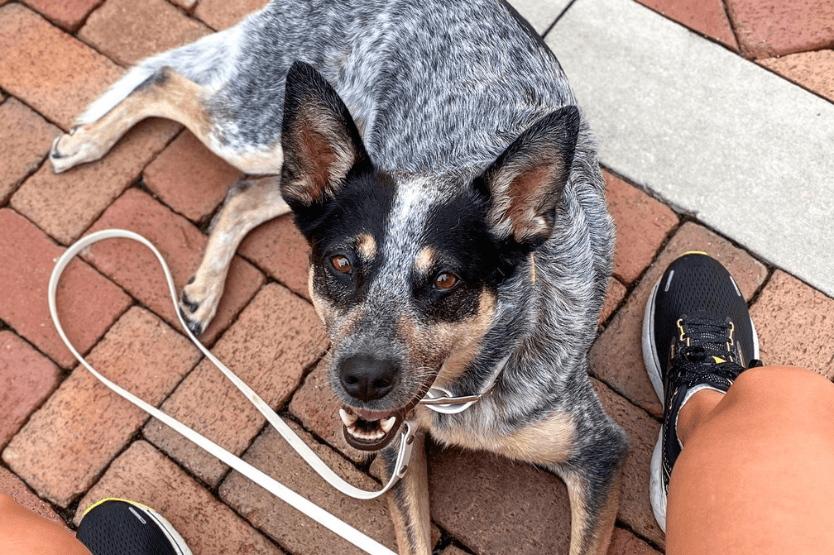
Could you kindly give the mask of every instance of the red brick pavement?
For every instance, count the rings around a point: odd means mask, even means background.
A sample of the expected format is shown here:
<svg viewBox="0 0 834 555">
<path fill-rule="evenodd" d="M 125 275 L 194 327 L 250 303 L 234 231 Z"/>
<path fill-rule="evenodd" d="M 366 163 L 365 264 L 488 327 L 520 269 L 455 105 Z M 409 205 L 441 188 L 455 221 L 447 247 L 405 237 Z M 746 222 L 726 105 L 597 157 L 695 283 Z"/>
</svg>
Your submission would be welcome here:
<svg viewBox="0 0 834 555">
<path fill-rule="evenodd" d="M 0 0 L 0 285 L 4 295 L 0 308 L 0 490 L 56 521 L 56 508 L 73 515 L 71 527 L 91 502 L 113 494 L 155 505 L 181 532 L 196 553 L 345 553 L 352 548 L 292 511 L 108 391 L 74 363 L 52 329 L 46 310 L 46 281 L 64 246 L 88 231 L 114 226 L 138 230 L 161 248 L 180 287 L 196 268 L 207 237 L 201 230 L 240 174 L 210 153 L 177 123 L 147 121 L 130 132 L 103 160 L 56 176 L 44 160 L 53 137 L 69 129 L 76 115 L 135 60 L 232 25 L 266 0 L 70 0 L 65 2 Z M 617 177 L 606 173 L 609 203 L 617 227 L 618 247 L 598 338 L 590 357 L 593 381 L 607 410 L 630 434 L 632 449 L 624 469 L 623 498 L 609 555 L 643 555 L 663 552 L 664 538 L 653 519 L 647 496 L 649 460 L 659 427 L 660 406 L 642 368 L 639 336 L 644 303 L 650 288 L 670 260 L 688 249 L 707 250 L 730 268 L 751 305 L 765 362 L 803 365 L 831 379 L 834 375 L 833 300 L 782 271 L 769 268 L 744 251 Z M 335 494 L 291 455 L 273 431 L 263 431 L 263 421 L 181 335 L 153 262 L 140 247 L 112 242 L 93 247 L 67 270 L 60 292 L 59 306 L 72 339 L 106 374 L 391 546 L 393 534 L 383 502 L 357 503 Z M 291 417 L 307 442 L 344 475 L 367 488 L 379 487 L 363 460 L 345 446 L 321 359 L 328 344 L 307 295 L 307 246 L 287 215 L 258 228 L 244 241 L 232 267 L 217 318 L 202 338 L 273 406 Z M 551 473 L 496 456 L 429 447 L 433 540 L 443 555 L 564 552 L 569 538 L 569 509 L 564 484 Z M 640 1 L 822 96 L 834 100 L 831 15 L 823 0 L 776 3 L 772 0 L 712 0 L 689 4 L 670 0 Z"/>
</svg>

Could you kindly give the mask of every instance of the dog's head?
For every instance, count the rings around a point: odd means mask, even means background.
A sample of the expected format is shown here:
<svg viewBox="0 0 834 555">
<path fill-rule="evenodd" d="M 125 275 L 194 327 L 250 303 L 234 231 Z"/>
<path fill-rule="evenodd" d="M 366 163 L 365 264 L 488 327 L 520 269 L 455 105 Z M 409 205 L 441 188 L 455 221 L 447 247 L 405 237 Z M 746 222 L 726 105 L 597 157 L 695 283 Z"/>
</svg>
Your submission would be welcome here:
<svg viewBox="0 0 834 555">
<path fill-rule="evenodd" d="M 578 110 L 569 106 L 542 118 L 521 135 L 480 175 L 403 175 L 374 166 L 348 110 L 331 86 L 310 66 L 296 62 L 288 73 L 282 141 L 284 154 L 281 190 L 311 248 L 310 291 L 318 313 L 325 323 L 332 342 L 329 382 L 342 403 L 345 437 L 353 447 L 364 450 L 379 450 L 394 437 L 407 412 L 423 397 L 436 377 L 449 384 L 478 358 L 484 337 L 493 326 L 503 284 L 529 271 L 529 254 L 552 235 L 556 206 L 569 175 L 579 124 Z"/>
</svg>

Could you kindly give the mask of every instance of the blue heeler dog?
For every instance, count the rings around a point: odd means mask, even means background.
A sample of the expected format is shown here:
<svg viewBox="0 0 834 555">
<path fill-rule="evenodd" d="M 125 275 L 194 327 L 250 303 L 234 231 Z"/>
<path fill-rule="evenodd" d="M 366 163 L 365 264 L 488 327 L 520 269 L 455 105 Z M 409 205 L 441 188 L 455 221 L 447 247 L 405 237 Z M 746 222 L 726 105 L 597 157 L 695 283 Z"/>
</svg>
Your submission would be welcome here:
<svg viewBox="0 0 834 555">
<path fill-rule="evenodd" d="M 587 359 L 611 269 L 614 235 L 592 137 L 556 58 L 512 8 L 500 0 L 277 0 L 234 27 L 141 62 L 87 109 L 71 132 L 55 141 L 50 157 L 56 173 L 102 157 L 129 128 L 145 117 L 160 116 L 181 122 L 212 151 L 245 173 L 270 176 L 235 186 L 216 218 L 202 263 L 182 292 L 181 309 L 195 333 L 204 330 L 214 315 L 234 251 L 250 229 L 291 209 L 311 248 L 309 290 L 332 341 L 328 378 L 341 403 L 345 437 L 352 448 L 381 452 L 390 472 L 404 418 L 420 423 L 416 450 L 406 475 L 389 497 L 401 554 L 431 553 L 424 435 L 442 444 L 485 450 L 550 468 L 567 483 L 572 513 L 571 555 L 605 553 L 618 506 L 621 465 L 628 449 L 625 434 L 604 411 L 588 380 Z M 439 414 L 417 404 L 432 384 L 458 396 L 486 393 L 479 401 L 460 414 Z"/>
</svg>

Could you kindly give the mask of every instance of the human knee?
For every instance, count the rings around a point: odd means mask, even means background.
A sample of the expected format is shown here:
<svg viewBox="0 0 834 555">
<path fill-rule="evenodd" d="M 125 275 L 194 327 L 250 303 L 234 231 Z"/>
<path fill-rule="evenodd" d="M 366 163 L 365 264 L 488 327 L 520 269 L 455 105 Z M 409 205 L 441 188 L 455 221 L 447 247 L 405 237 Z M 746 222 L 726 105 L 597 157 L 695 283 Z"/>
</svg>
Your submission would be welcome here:
<svg viewBox="0 0 834 555">
<path fill-rule="evenodd" d="M 834 385 L 822 376 L 804 368 L 785 366 L 770 366 L 750 369 L 742 373 L 736 380 L 728 392 L 728 397 L 749 402 L 774 403 L 789 405 L 797 409 L 816 405 L 815 401 L 834 407 Z"/>
</svg>

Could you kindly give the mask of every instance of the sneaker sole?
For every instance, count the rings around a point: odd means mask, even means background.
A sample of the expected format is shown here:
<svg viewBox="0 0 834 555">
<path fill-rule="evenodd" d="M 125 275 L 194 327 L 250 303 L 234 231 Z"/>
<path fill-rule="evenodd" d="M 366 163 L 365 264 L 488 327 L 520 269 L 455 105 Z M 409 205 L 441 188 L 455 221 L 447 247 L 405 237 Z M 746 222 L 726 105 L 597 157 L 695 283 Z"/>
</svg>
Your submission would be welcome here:
<svg viewBox="0 0 834 555">
<path fill-rule="evenodd" d="M 661 375 L 660 360 L 656 348 L 656 343 L 653 331 L 653 324 L 655 315 L 654 302 L 662 280 L 662 275 L 655 284 L 648 299 L 644 313 L 642 333 L 642 348 L 644 363 L 650 380 L 658 398 L 665 409 L 665 398 L 663 390 L 663 380 Z M 665 532 L 667 497 L 662 478 L 662 445 L 663 429 L 662 427 L 653 453 L 650 472 L 650 499 L 654 515 L 661 529 Z M 751 318 L 751 326 L 753 338 L 753 359 L 759 359 L 759 343 L 756 328 Z"/>
</svg>

